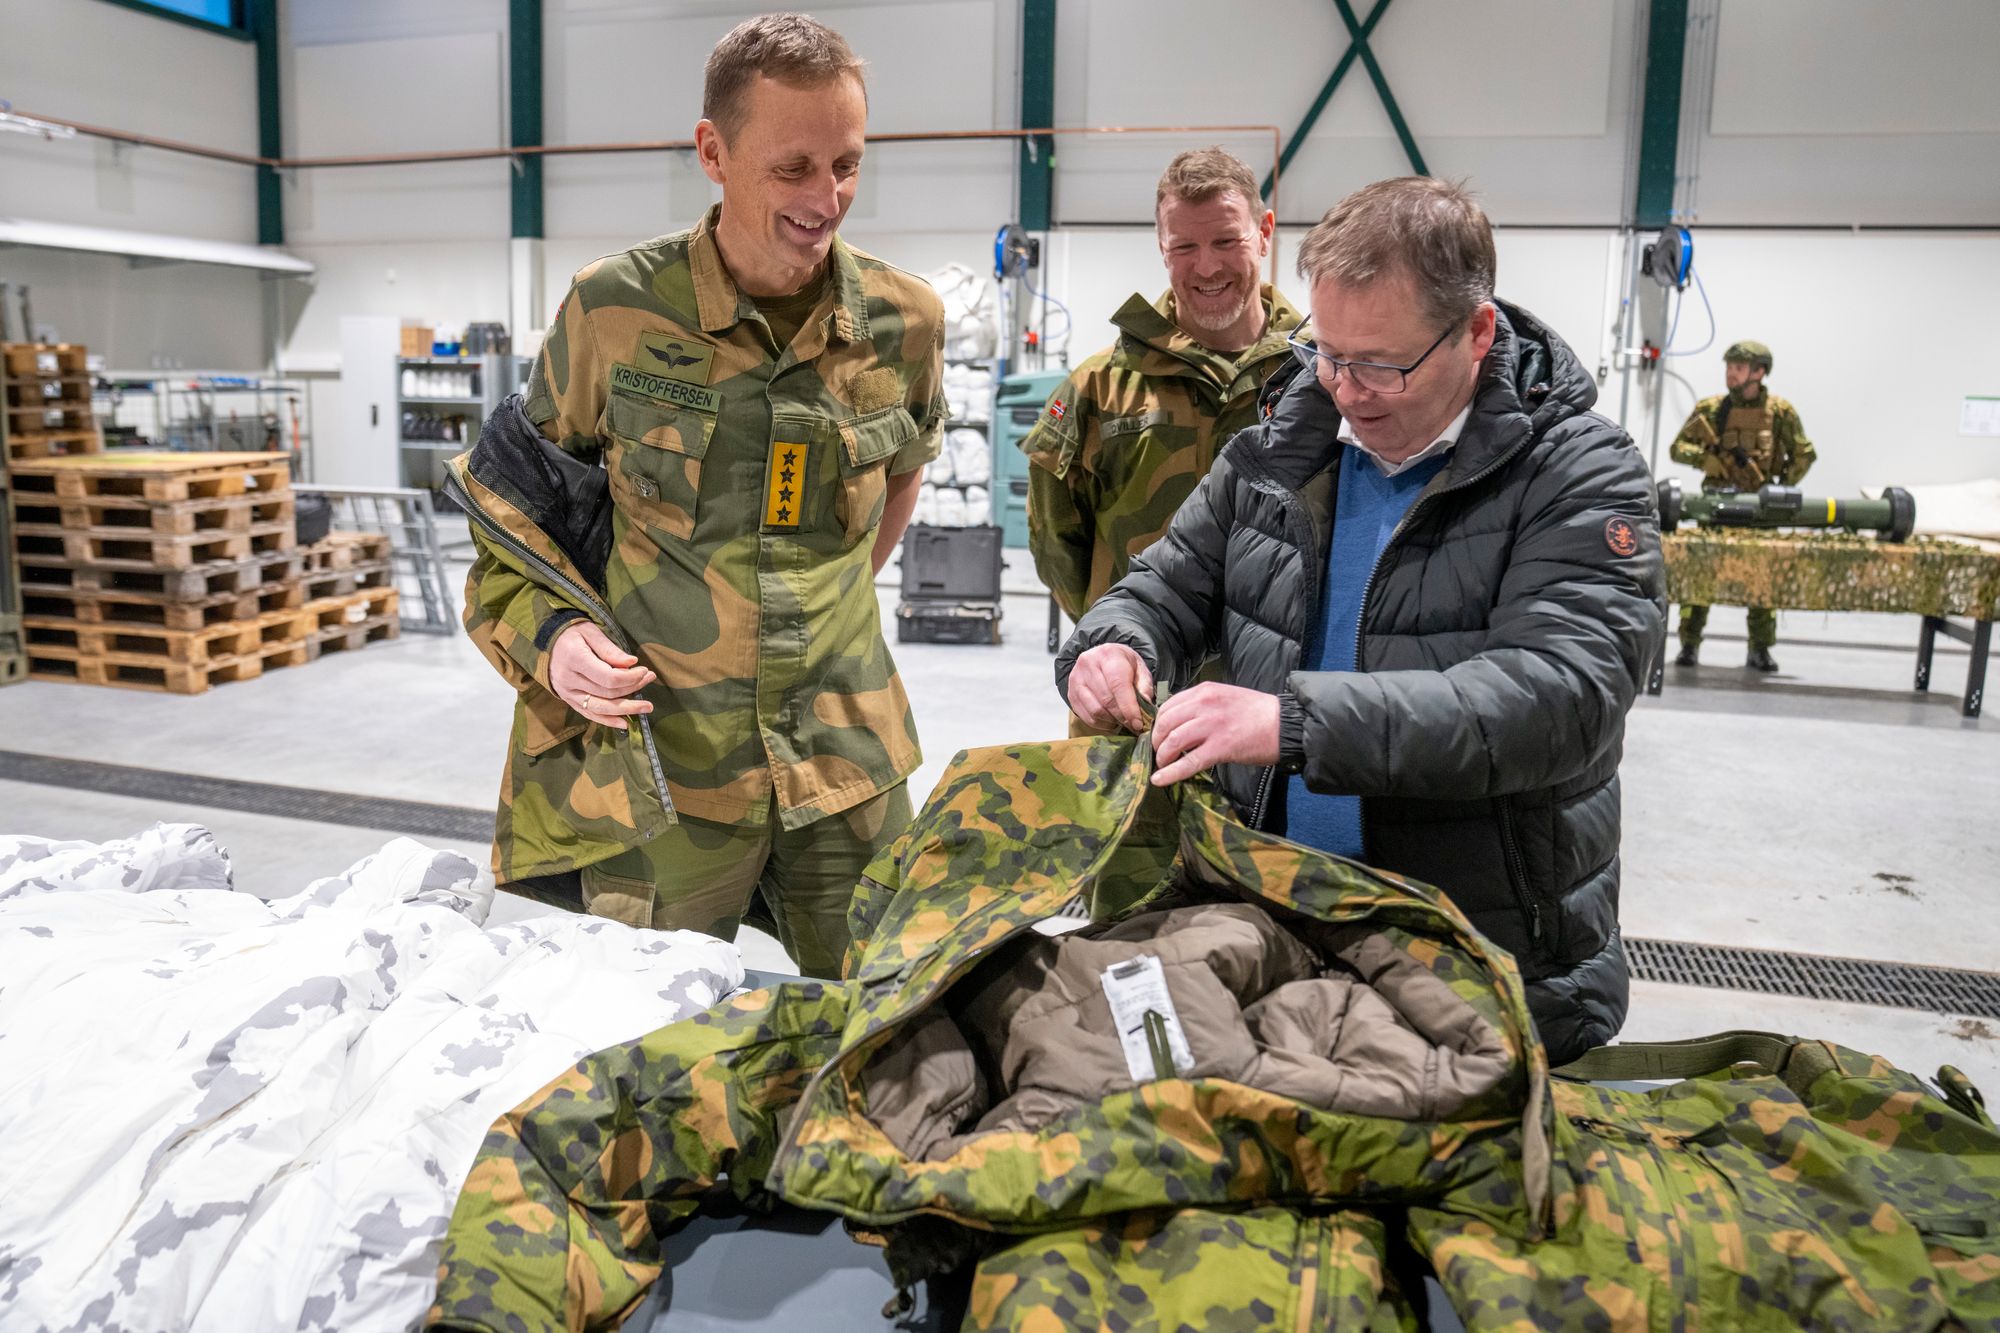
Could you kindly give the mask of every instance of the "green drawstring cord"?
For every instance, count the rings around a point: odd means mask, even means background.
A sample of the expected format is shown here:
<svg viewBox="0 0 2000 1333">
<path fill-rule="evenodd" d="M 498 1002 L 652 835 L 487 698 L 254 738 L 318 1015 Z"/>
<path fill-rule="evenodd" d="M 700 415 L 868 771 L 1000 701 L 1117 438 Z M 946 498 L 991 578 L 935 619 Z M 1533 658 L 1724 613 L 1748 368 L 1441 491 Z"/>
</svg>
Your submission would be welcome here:
<svg viewBox="0 0 2000 1333">
<path fill-rule="evenodd" d="M 1169 1079 L 1177 1077 L 1178 1073 L 1174 1062 L 1165 1019 L 1158 1011 L 1149 1008 L 1144 1013 L 1143 1024 L 1156 1078 Z"/>
</svg>

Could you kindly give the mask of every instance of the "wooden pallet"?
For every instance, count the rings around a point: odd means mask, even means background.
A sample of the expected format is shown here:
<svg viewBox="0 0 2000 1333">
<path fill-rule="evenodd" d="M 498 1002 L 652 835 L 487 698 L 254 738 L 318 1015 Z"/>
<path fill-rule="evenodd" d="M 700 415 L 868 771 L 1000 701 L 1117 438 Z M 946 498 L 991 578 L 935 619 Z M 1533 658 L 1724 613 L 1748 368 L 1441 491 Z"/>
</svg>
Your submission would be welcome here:
<svg viewBox="0 0 2000 1333">
<path fill-rule="evenodd" d="M 4 382 L 4 406 L 9 409 L 48 410 L 76 408 L 88 411 L 91 401 L 91 377 L 85 374 L 47 377 L 7 377 Z"/>
<path fill-rule="evenodd" d="M 150 532 L 157 535 L 182 536 L 218 532 L 243 532 L 259 525 L 294 522 L 295 501 L 290 494 L 265 495 L 253 492 L 245 495 L 161 503 L 132 497 L 100 497 L 86 500 L 64 499 L 44 494 L 14 495 L 14 514 L 18 523 L 79 530 Z"/>
<path fill-rule="evenodd" d="M 75 650 L 51 647 L 29 649 L 29 675 L 30 679 L 140 689 L 181 694 L 202 694 L 214 685 L 256 678 L 271 669 L 305 664 L 313 658 L 310 642 L 291 642 L 231 658 L 200 663 L 177 662 L 143 655 L 117 654 L 90 656 Z"/>
<path fill-rule="evenodd" d="M 147 593 L 167 602 L 201 602 L 227 594 L 248 594 L 278 583 L 298 583 L 302 561 L 295 551 L 286 551 L 176 570 L 148 567 L 77 565 L 61 557 L 24 553 L 19 561 L 22 590 L 49 588 Z"/>
<path fill-rule="evenodd" d="M 10 433 L 17 434 L 57 431 L 95 430 L 94 416 L 88 403 L 59 402 L 51 405 L 33 404 L 9 405 L 4 408 Z M 49 420 L 51 416 L 64 419 L 56 421 Z"/>
<path fill-rule="evenodd" d="M 30 434 L 10 432 L 7 436 L 7 462 L 11 465 L 47 459 L 91 455 L 102 452 L 102 440 L 95 430 L 48 432 Z"/>
<path fill-rule="evenodd" d="M 58 525 L 17 524 L 17 546 L 21 556 L 40 555 L 64 558 L 73 564 L 141 571 L 171 571 L 219 561 L 245 561 L 259 554 L 291 551 L 295 545 L 295 525 L 290 521 L 252 525 L 240 532 L 203 532 L 185 536 L 160 534 L 134 529 L 104 528 L 73 529 Z"/>
<path fill-rule="evenodd" d="M 29 615 L 60 618 L 95 625 L 136 625 L 172 630 L 199 630 L 233 621 L 250 620 L 272 612 L 302 609 L 305 591 L 295 579 L 238 592 L 226 592 L 196 601 L 177 601 L 149 593 L 26 584 L 23 588 L 23 612 Z"/>
<path fill-rule="evenodd" d="M 390 586 L 371 588 L 343 596 L 324 598 L 307 603 L 305 610 L 314 616 L 316 623 L 309 635 L 310 655 L 315 660 L 325 653 L 358 649 L 370 643 L 395 639 L 400 635 L 399 590 Z"/>
<path fill-rule="evenodd" d="M 160 663 L 206 665 L 304 642 L 321 624 L 312 613 L 300 608 L 274 612 L 246 621 L 232 621 L 195 630 L 175 630 L 122 623 L 102 624 L 45 616 L 24 616 L 22 621 L 31 654 L 50 649 L 72 650 L 82 659 L 136 658 L 155 659 Z"/>
<path fill-rule="evenodd" d="M 52 494 L 65 499 L 84 500 L 123 496 L 170 502 L 243 495 L 252 492 L 269 495 L 290 490 L 289 454 L 274 452 L 132 452 L 120 451 L 83 457 L 41 459 L 13 464 L 14 485 L 24 493 Z"/>
<path fill-rule="evenodd" d="M 87 370 L 87 346 L 79 344 L 0 343 L 0 366 L 4 366 L 4 374 L 10 378 L 37 378 L 67 374 L 84 374 Z"/>
<path fill-rule="evenodd" d="M 358 649 L 377 642 L 392 641 L 400 636 L 400 618 L 396 613 L 386 615 L 373 617 L 359 623 L 351 623 L 320 630 L 308 642 L 308 655 L 311 660 L 316 660 L 324 654 Z"/>
<path fill-rule="evenodd" d="M 352 626 L 383 615 L 395 616 L 399 609 L 399 591 L 394 587 L 383 586 L 369 588 L 347 594 L 309 600 L 302 611 L 313 618 L 311 629 L 315 632 Z"/>
<path fill-rule="evenodd" d="M 391 539 L 387 534 L 373 533 L 333 532 L 319 542 L 300 549 L 306 560 L 306 573 L 311 574 L 346 569 L 390 560 L 393 548 Z"/>
<path fill-rule="evenodd" d="M 345 596 L 365 590 L 389 587 L 394 583 L 392 567 L 387 561 L 340 570 L 302 574 L 301 581 L 308 601 Z"/>
</svg>

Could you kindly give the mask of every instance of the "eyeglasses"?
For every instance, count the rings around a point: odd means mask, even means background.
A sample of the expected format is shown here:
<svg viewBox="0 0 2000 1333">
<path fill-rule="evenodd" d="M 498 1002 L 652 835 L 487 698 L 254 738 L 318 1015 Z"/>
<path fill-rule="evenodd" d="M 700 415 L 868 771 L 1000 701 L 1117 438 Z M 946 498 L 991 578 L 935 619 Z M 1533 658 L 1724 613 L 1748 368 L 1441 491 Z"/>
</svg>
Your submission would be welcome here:
<svg viewBox="0 0 2000 1333">
<path fill-rule="evenodd" d="M 1288 336 L 1287 343 L 1301 363 L 1310 369 L 1319 370 L 1322 362 L 1329 368 L 1323 372 L 1324 381 L 1331 387 L 1343 369 L 1354 383 L 1374 393 L 1386 395 L 1400 394 L 1406 390 L 1408 376 L 1419 368 L 1458 327 L 1461 321 L 1454 320 L 1416 360 L 1405 367 L 1365 361 L 1344 361 L 1320 351 L 1315 344 L 1301 337 L 1306 327 L 1304 322 Z"/>
</svg>

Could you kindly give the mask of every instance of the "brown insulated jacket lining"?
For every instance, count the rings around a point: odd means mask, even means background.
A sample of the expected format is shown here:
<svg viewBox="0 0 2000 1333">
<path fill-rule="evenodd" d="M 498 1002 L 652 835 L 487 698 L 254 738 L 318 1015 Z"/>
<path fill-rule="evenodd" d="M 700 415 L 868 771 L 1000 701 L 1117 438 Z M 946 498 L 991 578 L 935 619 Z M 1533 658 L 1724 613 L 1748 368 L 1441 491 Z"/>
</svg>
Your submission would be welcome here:
<svg viewBox="0 0 2000 1333">
<path fill-rule="evenodd" d="M 1251 904 L 1206 904 L 1153 912 L 1055 937 L 1031 934 L 995 954 L 863 1074 L 867 1104 L 885 1134 L 915 1159 L 947 1159 L 976 1135 L 1000 1131 L 1038 1131 L 1076 1108 L 1150 1081 L 1133 1078 L 1104 981 L 1111 969 L 1149 956 L 1157 959 L 1192 1062 L 1181 1077 L 1222 1079 L 1290 1097 L 1327 1110 L 1419 1121 L 1445 1119 L 1508 1076 L 1511 1056 L 1499 1033 L 1440 980 L 1375 933 L 1357 928 L 1332 934 L 1325 963 L 1266 912 Z"/>
</svg>

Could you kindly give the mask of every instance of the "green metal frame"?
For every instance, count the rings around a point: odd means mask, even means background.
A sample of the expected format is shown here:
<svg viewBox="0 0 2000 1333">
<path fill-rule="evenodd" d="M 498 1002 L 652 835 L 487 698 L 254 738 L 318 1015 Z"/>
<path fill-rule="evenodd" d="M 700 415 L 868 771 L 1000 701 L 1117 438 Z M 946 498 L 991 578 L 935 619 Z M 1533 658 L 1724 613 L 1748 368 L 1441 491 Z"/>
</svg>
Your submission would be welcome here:
<svg viewBox="0 0 2000 1333">
<path fill-rule="evenodd" d="M 1430 174 L 1415 141 L 1368 43 L 1368 37 L 1348 0 L 1334 0 L 1353 40 L 1352 44 L 1372 82 L 1415 174 L 1422 177 Z M 1371 24 L 1387 6 L 1387 0 L 1381 0 L 1371 18 Z"/>
<path fill-rule="evenodd" d="M 259 157 L 275 159 L 283 157 L 281 110 L 279 94 L 279 71 L 280 65 L 278 0 L 248 0 L 251 27 L 256 46 Z M 257 170 L 258 242 L 264 245 L 282 245 L 285 239 L 282 182 L 278 169 L 260 165 Z"/>
<path fill-rule="evenodd" d="M 1021 72 L 1020 129 L 1042 129 L 1054 126 L 1056 0 L 1024 0 L 1020 56 Z M 1046 231 L 1051 227 L 1055 145 L 1052 134 L 1020 139 L 1018 178 L 1018 223 L 1028 231 Z"/>
<path fill-rule="evenodd" d="M 1348 0 L 1335 0 L 1352 41 L 1282 150 L 1276 170 L 1266 175 L 1261 187 L 1262 197 L 1269 199 L 1278 174 L 1289 168 L 1315 123 L 1357 59 L 1364 65 L 1415 174 L 1429 176 L 1428 168 L 1369 45 L 1370 36 L 1390 5 L 1390 0 L 1378 0 L 1365 20 L 1358 19 Z"/>
<path fill-rule="evenodd" d="M 1641 228 L 1663 227 L 1673 220 L 1682 85 L 1687 29 L 1687 0 L 1652 0 L 1650 7 L 1639 158 L 1634 214 L 1636 225 Z"/>
<path fill-rule="evenodd" d="M 226 36 L 241 41 L 250 41 L 255 38 L 246 21 L 245 6 L 246 0 L 233 0 L 232 8 L 237 20 L 231 25 L 220 25 L 143 0 L 103 0 L 107 3 L 218 35 Z"/>
<path fill-rule="evenodd" d="M 544 145 L 542 0 L 509 0 L 509 100 L 510 146 L 518 148 Z M 544 207 L 544 163 L 542 154 L 525 154 L 512 158 L 511 196 L 512 236 L 519 238 L 542 238 L 545 234 Z"/>
</svg>

